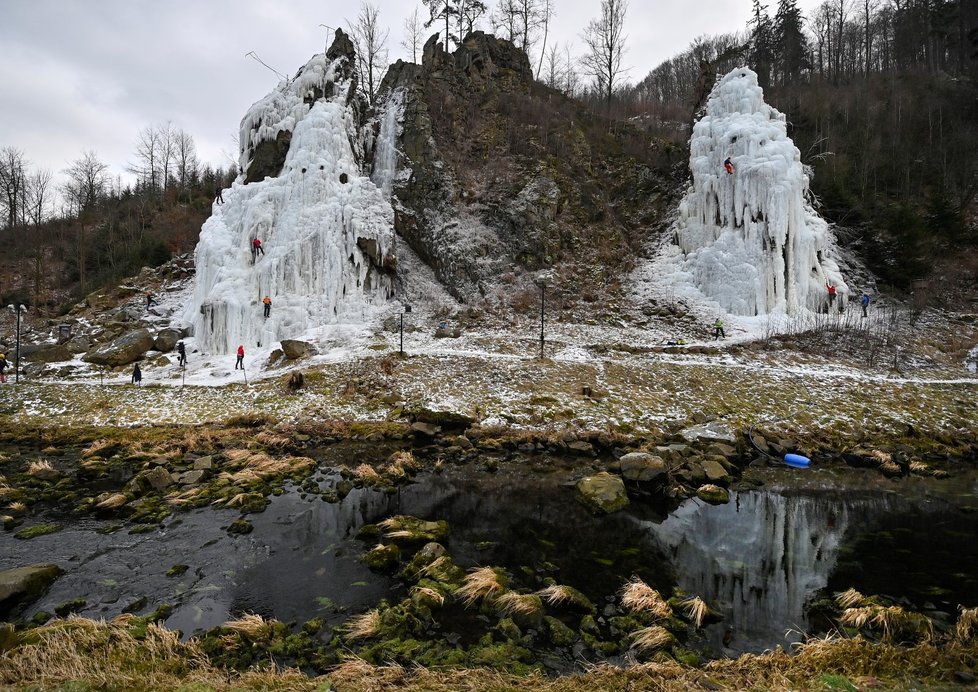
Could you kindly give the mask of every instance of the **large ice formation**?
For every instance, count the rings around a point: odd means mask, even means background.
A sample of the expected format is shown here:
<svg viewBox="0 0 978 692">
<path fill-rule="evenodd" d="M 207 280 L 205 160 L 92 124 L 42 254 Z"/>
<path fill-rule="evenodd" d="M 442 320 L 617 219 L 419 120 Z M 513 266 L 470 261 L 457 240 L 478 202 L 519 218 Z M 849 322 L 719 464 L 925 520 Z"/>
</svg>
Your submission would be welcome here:
<svg viewBox="0 0 978 692">
<path fill-rule="evenodd" d="M 196 280 L 193 298 L 184 316 L 203 352 L 227 353 L 241 344 L 251 347 L 297 336 L 325 324 L 363 320 L 371 309 L 386 302 L 393 292 L 393 211 L 382 190 L 361 171 L 362 147 L 352 103 L 355 86 L 352 50 L 334 50 L 337 44 L 349 41 L 338 32 L 336 45 L 325 54 L 315 55 L 293 78 L 284 80 L 268 95 L 253 105 L 242 120 L 240 132 L 240 174 L 203 226 L 196 252 Z M 260 152 L 273 150 L 287 147 L 279 173 L 274 155 L 255 164 Z M 273 305 L 269 318 L 262 318 L 262 299 L 269 295 Z M 265 254 L 253 258 L 251 250 L 255 237 L 262 241 Z M 273 169 L 257 181 L 255 170 Z"/>
<path fill-rule="evenodd" d="M 842 309 L 848 290 L 836 262 L 834 241 L 825 221 L 819 217 L 806 198 L 809 178 L 798 149 L 787 135 L 785 116 L 765 103 L 755 72 L 743 67 L 731 71 L 716 84 L 707 103 L 705 114 L 694 126 L 690 142 L 691 185 L 681 203 L 675 236 L 680 252 L 680 270 L 699 292 L 729 313 L 749 316 L 771 313 L 799 314 L 803 310 L 821 311 L 828 308 L 828 283 L 835 286 L 839 297 L 832 309 Z M 726 172 L 724 162 L 729 158 L 734 172 Z"/>
</svg>

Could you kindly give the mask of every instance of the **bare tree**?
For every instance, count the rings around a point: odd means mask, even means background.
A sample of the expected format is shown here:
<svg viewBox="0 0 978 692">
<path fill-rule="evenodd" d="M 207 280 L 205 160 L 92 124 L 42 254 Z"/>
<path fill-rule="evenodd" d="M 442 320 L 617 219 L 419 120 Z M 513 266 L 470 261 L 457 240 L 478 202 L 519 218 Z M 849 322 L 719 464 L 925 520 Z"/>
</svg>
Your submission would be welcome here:
<svg viewBox="0 0 978 692">
<path fill-rule="evenodd" d="M 585 45 L 586 52 L 582 59 L 582 66 L 585 73 L 593 79 L 595 89 L 607 103 L 609 110 L 617 82 L 627 71 L 622 66 L 626 37 L 624 33 L 624 26 L 627 9 L 627 0 L 601 0 L 601 17 L 590 21 L 582 37 Z"/>
<path fill-rule="evenodd" d="M 481 17 L 487 12 L 487 6 L 480 0 L 456 0 L 457 4 L 458 28 L 457 42 L 459 46 L 466 36 L 475 30 Z"/>
<path fill-rule="evenodd" d="M 7 146 L 0 150 L 0 197 L 0 207 L 3 211 L 5 219 L 5 228 L 11 229 L 23 221 L 23 199 L 25 191 L 26 162 L 22 151 L 14 147 Z"/>
<path fill-rule="evenodd" d="M 154 126 L 147 126 L 138 132 L 135 154 L 138 162 L 127 165 L 128 171 L 135 175 L 138 183 L 154 192 L 160 189 L 159 171 L 162 145 L 160 131 Z"/>
<path fill-rule="evenodd" d="M 80 286 L 83 292 L 86 288 L 86 273 L 87 257 L 86 224 L 92 223 L 97 206 L 103 198 L 107 181 L 106 174 L 109 166 L 100 160 L 94 151 L 87 151 L 65 170 L 68 180 L 63 189 L 65 198 L 78 217 L 77 256 Z"/>
<path fill-rule="evenodd" d="M 835 37 L 836 43 L 834 80 L 838 81 L 841 77 L 842 71 L 843 40 L 845 32 L 846 21 L 851 11 L 853 0 L 832 0 L 832 5 L 834 17 L 837 22 L 836 25 Z"/>
<path fill-rule="evenodd" d="M 446 52 L 450 51 L 451 29 L 451 23 L 452 17 L 457 15 L 456 9 L 452 0 L 421 0 L 423 5 L 429 8 L 429 19 L 424 24 L 424 28 L 429 28 L 436 22 L 444 21 L 444 48 Z"/>
<path fill-rule="evenodd" d="M 390 31 L 381 27 L 379 21 L 379 8 L 365 2 L 361 4 L 360 11 L 355 24 L 348 21 L 356 52 L 359 88 L 373 106 L 383 73 L 387 66 L 388 51 L 385 45 Z"/>
<path fill-rule="evenodd" d="M 176 169 L 177 179 L 182 191 L 195 182 L 199 176 L 199 161 L 193 136 L 179 128 L 174 134 L 174 149 L 176 160 Z"/>
<path fill-rule="evenodd" d="M 541 0 L 542 3 L 539 15 L 539 24 L 542 28 L 543 33 L 540 56 L 536 72 L 538 78 L 542 67 L 544 58 L 547 48 L 547 43 L 549 36 L 550 21 L 554 13 L 553 6 L 554 0 Z"/>
<path fill-rule="evenodd" d="M 411 54 L 411 62 L 418 63 L 418 52 L 423 42 L 422 30 L 423 24 L 418 12 L 418 8 L 416 6 L 412 13 L 404 21 L 403 26 L 405 33 L 400 45 Z"/>
<path fill-rule="evenodd" d="M 45 270 L 44 265 L 44 245 L 37 236 L 41 233 L 42 226 L 49 217 L 52 200 L 50 198 L 52 174 L 48 169 L 40 169 L 30 173 L 27 177 L 25 189 L 26 217 L 32 228 L 33 238 L 30 262 L 32 280 L 33 296 L 32 304 L 37 305 L 39 296 L 43 293 L 44 289 Z"/>
</svg>

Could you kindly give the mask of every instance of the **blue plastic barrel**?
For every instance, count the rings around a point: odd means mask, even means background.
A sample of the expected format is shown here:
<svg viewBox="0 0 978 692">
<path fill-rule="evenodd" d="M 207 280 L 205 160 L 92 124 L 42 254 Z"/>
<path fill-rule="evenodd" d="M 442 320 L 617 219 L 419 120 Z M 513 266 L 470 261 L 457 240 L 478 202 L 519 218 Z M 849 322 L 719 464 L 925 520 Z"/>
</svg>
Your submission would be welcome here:
<svg viewBox="0 0 978 692">
<path fill-rule="evenodd" d="M 788 453 L 784 457 L 784 461 L 786 465 L 796 468 L 808 468 L 810 464 L 809 458 L 801 455 Z"/>
</svg>

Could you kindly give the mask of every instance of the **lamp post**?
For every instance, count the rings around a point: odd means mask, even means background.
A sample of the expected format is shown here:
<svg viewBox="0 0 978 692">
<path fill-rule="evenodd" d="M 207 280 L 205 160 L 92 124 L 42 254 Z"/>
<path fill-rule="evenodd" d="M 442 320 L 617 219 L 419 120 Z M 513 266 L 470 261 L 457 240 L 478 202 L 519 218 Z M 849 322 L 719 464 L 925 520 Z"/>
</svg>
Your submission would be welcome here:
<svg viewBox="0 0 978 692">
<path fill-rule="evenodd" d="M 546 287 L 551 278 L 551 272 L 547 271 L 539 272 L 534 280 L 540 288 L 541 292 L 540 301 L 540 355 L 541 361 L 544 357 L 545 337 L 544 327 L 545 323 L 545 293 Z"/>
<path fill-rule="evenodd" d="M 411 313 L 412 310 L 410 305 L 404 305 L 403 310 L 400 315 L 400 341 L 399 354 L 402 355 L 404 354 L 403 345 L 403 322 L 404 314 Z"/>
<path fill-rule="evenodd" d="M 19 383 L 19 363 L 20 353 L 21 315 L 27 311 L 27 307 L 22 304 L 18 304 L 15 308 L 14 304 L 7 307 L 14 312 L 16 316 L 16 344 L 14 369 L 15 373 L 15 383 Z"/>
</svg>

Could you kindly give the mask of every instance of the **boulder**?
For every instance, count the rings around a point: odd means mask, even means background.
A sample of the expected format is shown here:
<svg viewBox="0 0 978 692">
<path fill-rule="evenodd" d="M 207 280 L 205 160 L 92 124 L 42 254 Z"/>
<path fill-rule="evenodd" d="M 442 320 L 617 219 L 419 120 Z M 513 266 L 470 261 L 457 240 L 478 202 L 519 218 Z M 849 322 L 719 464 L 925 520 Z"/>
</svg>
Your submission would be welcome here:
<svg viewBox="0 0 978 692">
<path fill-rule="evenodd" d="M 188 471 L 180 475 L 178 482 L 182 485 L 195 485 L 199 483 L 204 479 L 208 472 L 203 469 L 194 470 Z"/>
<path fill-rule="evenodd" d="M 581 455 L 592 456 L 594 455 L 594 449 L 590 442 L 583 440 L 575 440 L 568 443 L 567 448 L 571 451 Z"/>
<path fill-rule="evenodd" d="M 21 350 L 21 355 L 22 361 L 25 359 L 33 363 L 50 363 L 67 361 L 72 359 L 72 353 L 68 347 L 61 344 L 52 343 L 48 344 L 28 345 L 22 345 Z"/>
<path fill-rule="evenodd" d="M 595 475 L 583 478 L 576 484 L 576 498 L 595 514 L 610 514 L 624 509 L 629 503 L 623 480 L 619 477 L 606 472 L 601 472 Z"/>
<path fill-rule="evenodd" d="M 710 483 L 717 483 L 722 481 L 729 480 L 729 475 L 725 467 L 716 460 L 712 459 L 705 459 L 700 462 L 706 478 Z"/>
<path fill-rule="evenodd" d="M 286 358 L 293 360 L 305 357 L 310 355 L 314 355 L 317 351 L 315 347 L 310 343 L 296 340 L 282 340 L 281 343 L 282 350 Z"/>
<path fill-rule="evenodd" d="M 158 351 L 165 353 L 172 351 L 176 346 L 177 342 L 182 338 L 180 329 L 167 328 L 160 331 L 157 335 L 153 344 L 153 348 Z"/>
<path fill-rule="evenodd" d="M 703 423 L 683 430 L 680 434 L 689 442 L 700 440 L 706 440 L 731 443 L 736 443 L 737 437 L 737 431 L 729 424 L 717 421 Z"/>
<path fill-rule="evenodd" d="M 627 480 L 643 482 L 652 481 L 660 477 L 664 477 L 668 470 L 667 464 L 661 457 L 643 452 L 633 452 L 623 455 L 619 460 L 619 465 L 622 476 Z"/>
<path fill-rule="evenodd" d="M 132 478 L 127 487 L 132 492 L 139 495 L 155 491 L 161 491 L 172 485 L 173 479 L 167 469 L 161 466 L 157 466 L 147 470 L 142 471 Z"/>
<path fill-rule="evenodd" d="M 412 431 L 419 433 L 425 436 L 432 437 L 437 435 L 441 430 L 440 426 L 434 424 L 417 421 L 412 424 L 411 427 Z"/>
<path fill-rule="evenodd" d="M 15 606 L 21 603 L 29 603 L 35 600 L 62 574 L 62 570 L 55 564 L 42 564 L 4 570 L 0 571 L 0 617 L 4 617 L 13 610 Z"/>
<path fill-rule="evenodd" d="M 154 339 L 148 329 L 142 328 L 120 336 L 107 345 L 97 350 L 91 351 L 81 358 L 83 360 L 97 365 L 116 366 L 122 366 L 130 364 L 139 359 L 154 346 Z"/>
<path fill-rule="evenodd" d="M 704 484 L 697 489 L 696 493 L 697 497 L 710 504 L 716 505 L 729 503 L 729 494 L 727 490 L 714 484 Z"/>
</svg>

